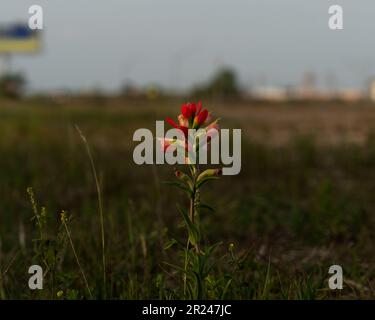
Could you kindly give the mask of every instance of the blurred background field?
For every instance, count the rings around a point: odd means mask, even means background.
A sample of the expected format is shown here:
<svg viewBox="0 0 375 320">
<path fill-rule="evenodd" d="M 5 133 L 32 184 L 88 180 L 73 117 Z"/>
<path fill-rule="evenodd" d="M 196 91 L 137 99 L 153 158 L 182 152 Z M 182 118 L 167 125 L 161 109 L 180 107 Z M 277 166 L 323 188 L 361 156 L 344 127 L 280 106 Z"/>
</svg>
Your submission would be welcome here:
<svg viewBox="0 0 375 320">
<path fill-rule="evenodd" d="M 248 257 L 234 274 L 236 279 L 224 298 L 374 298 L 374 225 L 375 153 L 374 126 L 375 109 L 371 103 L 345 105 L 341 103 L 298 103 L 214 102 L 208 101 L 204 104 L 221 118 L 223 128 L 242 128 L 242 172 L 237 176 L 225 176 L 204 190 L 204 201 L 213 205 L 217 212 L 204 212 L 202 229 L 207 233 L 206 243 L 223 241 L 219 255 L 228 255 L 228 247 L 232 242 L 238 255 L 248 253 Z M 133 147 L 132 134 L 138 127 L 154 129 L 155 121 L 178 113 L 181 101 L 177 99 L 151 100 L 130 100 L 115 98 L 97 101 L 93 98 L 71 98 L 63 103 L 47 99 L 1 100 L 0 134 L 1 200 L 0 230 L 1 238 L 0 263 L 4 273 L 3 297 L 28 298 L 49 297 L 50 292 L 32 293 L 24 288 L 28 277 L 25 267 L 33 262 L 33 240 L 37 233 L 30 202 L 26 190 L 28 186 L 33 188 L 38 205 L 46 206 L 50 216 L 52 238 L 62 209 L 73 216 L 70 226 L 79 257 L 91 285 L 100 282 L 100 232 L 95 185 L 87 156 L 74 124 L 80 127 L 92 149 L 103 190 L 110 298 L 173 298 L 172 289 L 175 285 L 163 262 L 176 259 L 173 249 L 163 250 L 169 238 L 183 239 L 185 233 L 179 226 L 181 219 L 175 205 L 181 198 L 179 191 L 162 182 L 173 179 L 172 166 L 135 165 L 132 158 Z M 85 290 L 70 250 L 66 247 L 61 268 L 62 278 L 57 281 L 59 288 L 76 298 L 83 297 Z M 327 289 L 328 267 L 334 264 L 342 265 L 345 277 L 344 289 L 339 294 Z M 226 273 L 223 261 L 221 275 Z"/>
<path fill-rule="evenodd" d="M 167 263 L 182 264 L 176 247 L 165 248 L 172 238 L 182 242 L 186 237 L 176 205 L 183 199 L 179 191 L 166 183 L 174 178 L 173 167 L 166 165 L 134 165 L 132 133 L 139 128 L 155 129 L 155 121 L 179 115 L 181 103 L 199 101 L 220 120 L 221 128 L 242 128 L 242 169 L 239 175 L 223 177 L 203 189 L 203 202 L 213 205 L 215 212 L 204 210 L 202 224 L 205 244 L 222 243 L 212 260 L 213 270 L 204 281 L 206 299 L 280 299 L 375 298 L 374 230 L 375 226 L 375 50 L 373 38 L 373 0 L 340 1 L 344 11 L 344 30 L 328 29 L 328 5 L 326 0 L 302 1 L 224 0 L 177 2 L 173 0 L 101 1 L 78 0 L 61 2 L 39 1 L 43 14 L 43 30 L 31 31 L 28 25 L 30 0 L 2 0 L 0 22 L 0 299 L 86 299 L 90 297 L 60 218 L 61 210 L 67 211 L 69 231 L 94 299 L 178 299 L 186 297 L 181 291 L 181 280 Z M 103 286 L 100 229 L 96 186 L 85 147 L 75 126 L 83 132 L 92 151 L 102 191 L 106 241 L 107 281 Z M 28 289 L 28 266 L 41 263 L 45 273 L 45 290 Z M 335 264 L 342 266 L 344 274 L 344 290 L 328 290 L 329 267 Z M 34 206 L 43 220 L 43 238 L 34 213 Z M 33 191 L 36 203 L 29 199 Z"/>
</svg>

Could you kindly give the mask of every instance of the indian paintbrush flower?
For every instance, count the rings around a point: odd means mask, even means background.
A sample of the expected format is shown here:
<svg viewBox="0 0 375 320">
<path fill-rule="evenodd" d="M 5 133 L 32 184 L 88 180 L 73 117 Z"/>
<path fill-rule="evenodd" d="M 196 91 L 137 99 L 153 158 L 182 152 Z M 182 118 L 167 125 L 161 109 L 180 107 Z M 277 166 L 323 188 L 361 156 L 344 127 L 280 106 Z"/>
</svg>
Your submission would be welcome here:
<svg viewBox="0 0 375 320">
<path fill-rule="evenodd" d="M 159 138 L 158 139 L 160 143 L 161 149 L 164 152 L 169 152 L 173 151 L 172 148 L 168 148 L 173 145 L 174 141 L 173 139 Z"/>
<path fill-rule="evenodd" d="M 193 295 L 188 297 L 202 299 L 202 287 L 204 287 L 204 275 L 207 271 L 206 262 L 207 258 L 216 246 L 215 245 L 205 250 L 201 249 L 200 239 L 202 238 L 200 234 L 200 213 L 202 206 L 200 200 L 200 190 L 203 184 L 210 180 L 217 179 L 222 173 L 222 168 L 213 168 L 207 169 L 201 172 L 199 166 L 190 160 L 191 143 L 188 138 L 189 129 L 194 129 L 199 131 L 200 133 L 194 137 L 194 144 L 196 151 L 210 145 L 211 140 L 217 135 L 219 130 L 218 119 L 212 122 L 212 118 L 208 110 L 202 108 L 202 103 L 187 103 L 182 105 L 181 112 L 177 117 L 178 123 L 169 117 L 165 120 L 173 127 L 182 131 L 185 138 L 184 142 L 174 139 L 160 139 L 163 152 L 168 152 L 171 150 L 170 146 L 185 146 L 185 163 L 189 168 L 188 173 L 175 169 L 175 175 L 178 181 L 176 185 L 186 192 L 190 201 L 189 210 L 180 209 L 186 227 L 188 236 L 186 249 L 184 249 L 185 262 L 184 265 L 184 297 L 187 293 Z M 195 293 L 193 294 L 191 290 L 187 290 L 187 281 L 191 281 L 194 285 Z M 201 135 L 206 136 L 206 140 L 200 141 Z M 200 143 L 196 143 L 198 139 Z"/>
<path fill-rule="evenodd" d="M 174 128 L 180 130 L 183 132 L 185 139 L 185 150 L 189 152 L 192 148 L 191 144 L 188 140 L 189 129 L 193 129 L 197 130 L 205 126 L 204 129 L 206 133 L 206 143 L 210 143 L 211 139 L 215 137 L 219 130 L 218 119 L 212 122 L 211 123 L 212 117 L 210 113 L 209 113 L 207 109 L 202 109 L 202 103 L 198 102 L 197 104 L 193 103 L 186 103 L 181 106 L 181 114 L 178 115 L 178 124 L 171 118 L 167 116 L 166 121 Z M 170 139 L 159 139 L 161 144 L 163 152 L 171 151 L 170 145 L 172 145 L 177 141 Z M 201 143 L 200 146 L 204 148 L 204 144 Z M 178 145 L 182 145 L 181 141 L 179 141 Z M 203 136 L 198 135 L 199 139 Z M 187 161 L 186 163 L 191 162 Z"/>
<path fill-rule="evenodd" d="M 208 115 L 208 112 L 205 108 L 204 110 L 199 113 L 199 114 L 195 116 L 193 123 L 193 128 L 198 128 L 203 124 L 204 124 L 206 120 Z"/>
</svg>

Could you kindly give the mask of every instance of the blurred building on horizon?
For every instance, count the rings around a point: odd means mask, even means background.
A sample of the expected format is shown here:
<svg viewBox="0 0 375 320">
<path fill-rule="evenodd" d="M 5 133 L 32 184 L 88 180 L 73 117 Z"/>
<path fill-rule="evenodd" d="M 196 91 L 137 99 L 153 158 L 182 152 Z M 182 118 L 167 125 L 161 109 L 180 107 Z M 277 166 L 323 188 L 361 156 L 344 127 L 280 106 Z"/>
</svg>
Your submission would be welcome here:
<svg viewBox="0 0 375 320">
<path fill-rule="evenodd" d="M 285 101 L 332 101 L 355 102 L 366 100 L 375 102 L 375 80 L 370 81 L 367 88 L 358 89 L 349 87 L 345 88 L 339 88 L 324 86 L 319 88 L 316 84 L 316 79 L 313 73 L 307 72 L 302 78 L 300 84 L 285 86 L 256 86 L 247 91 L 247 96 L 254 99 L 264 101 L 284 102 Z"/>
</svg>

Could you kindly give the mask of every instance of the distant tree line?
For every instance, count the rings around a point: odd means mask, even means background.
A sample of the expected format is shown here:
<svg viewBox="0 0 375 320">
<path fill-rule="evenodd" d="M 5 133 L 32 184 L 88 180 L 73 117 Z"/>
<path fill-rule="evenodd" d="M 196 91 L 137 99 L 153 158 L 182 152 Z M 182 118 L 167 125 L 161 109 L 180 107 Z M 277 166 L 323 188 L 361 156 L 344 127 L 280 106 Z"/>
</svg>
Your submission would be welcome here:
<svg viewBox="0 0 375 320">
<path fill-rule="evenodd" d="M 240 95 L 240 89 L 238 80 L 237 75 L 234 70 L 227 68 L 223 68 L 216 73 L 208 82 L 197 86 L 191 91 L 192 96 L 200 98 L 209 98 L 222 100 L 225 99 L 238 98 Z"/>
<path fill-rule="evenodd" d="M 19 98 L 23 93 L 25 87 L 26 81 L 23 75 L 21 74 L 9 73 L 7 74 L 2 75 L 4 76 L 0 76 L 0 96 L 4 97 L 13 98 Z"/>
</svg>

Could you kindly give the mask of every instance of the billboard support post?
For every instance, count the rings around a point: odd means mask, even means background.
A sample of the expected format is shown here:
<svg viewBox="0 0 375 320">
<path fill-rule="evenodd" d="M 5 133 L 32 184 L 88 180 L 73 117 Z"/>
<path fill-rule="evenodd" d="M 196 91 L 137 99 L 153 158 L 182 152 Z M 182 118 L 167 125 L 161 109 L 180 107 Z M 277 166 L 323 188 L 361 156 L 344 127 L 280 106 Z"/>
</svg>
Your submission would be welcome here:
<svg viewBox="0 0 375 320">
<path fill-rule="evenodd" d="M 6 75 L 7 74 L 11 72 L 11 62 L 12 58 L 10 53 L 4 52 L 2 53 L 0 53 L 0 76 Z"/>
</svg>

